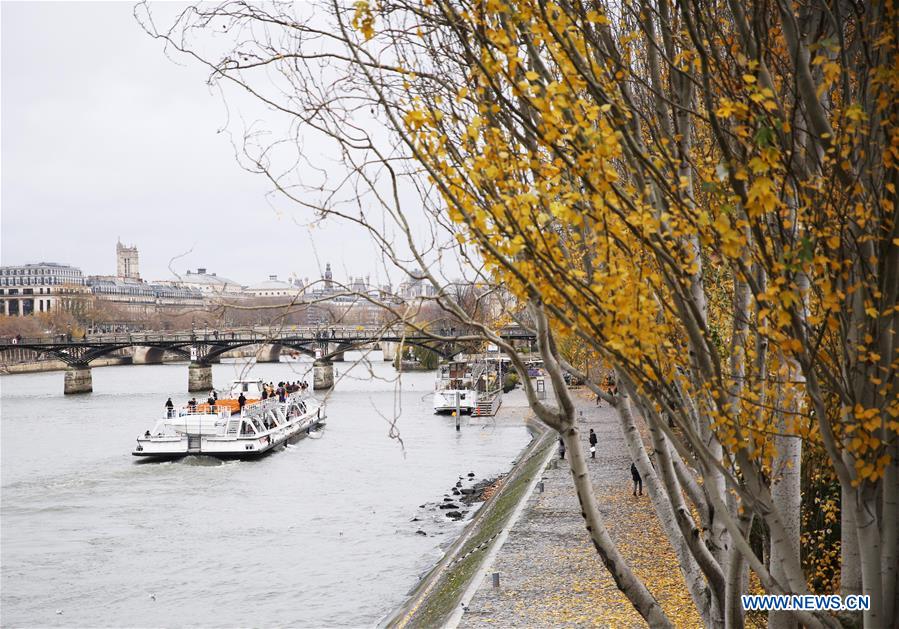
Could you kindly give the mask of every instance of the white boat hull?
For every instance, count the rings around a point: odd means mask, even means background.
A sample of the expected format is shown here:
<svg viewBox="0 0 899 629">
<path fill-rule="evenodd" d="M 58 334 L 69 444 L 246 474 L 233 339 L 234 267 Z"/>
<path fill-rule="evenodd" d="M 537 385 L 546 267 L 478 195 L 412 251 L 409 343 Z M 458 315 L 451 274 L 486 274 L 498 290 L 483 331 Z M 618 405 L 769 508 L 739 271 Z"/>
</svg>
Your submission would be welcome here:
<svg viewBox="0 0 899 629">
<path fill-rule="evenodd" d="M 457 408 L 457 395 L 459 399 L 458 407 L 462 413 L 472 413 L 473 409 L 477 407 L 477 391 L 467 390 L 447 390 L 435 391 L 433 401 L 434 411 L 438 413 L 445 412 L 454 412 Z"/>
</svg>

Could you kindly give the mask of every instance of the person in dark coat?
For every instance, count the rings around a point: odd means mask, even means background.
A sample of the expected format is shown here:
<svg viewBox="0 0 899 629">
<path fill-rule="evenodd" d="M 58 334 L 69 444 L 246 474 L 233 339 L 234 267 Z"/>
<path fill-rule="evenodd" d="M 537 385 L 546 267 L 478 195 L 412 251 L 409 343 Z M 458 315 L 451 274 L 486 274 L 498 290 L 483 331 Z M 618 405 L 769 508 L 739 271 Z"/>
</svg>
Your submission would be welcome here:
<svg viewBox="0 0 899 629">
<path fill-rule="evenodd" d="M 565 459 L 565 455 L 566 449 L 564 441 L 562 437 L 560 435 L 559 440 L 559 451 L 560 459 Z"/>
<path fill-rule="evenodd" d="M 246 403 L 246 398 L 243 393 L 244 392 L 241 392 L 237 400 L 238 402 L 239 408 L 241 412 Z"/>
<path fill-rule="evenodd" d="M 165 405 L 167 416 L 168 417 L 173 417 L 174 409 L 174 405 L 171 398 L 169 397 L 166 402 Z"/>
<path fill-rule="evenodd" d="M 589 432 L 589 440 L 590 446 L 591 458 L 595 459 L 596 447 L 598 439 L 592 427 Z"/>
<path fill-rule="evenodd" d="M 262 400 L 266 400 L 268 397 L 268 390 L 266 386 L 263 386 L 262 390 L 261 397 Z"/>
<path fill-rule="evenodd" d="M 636 466 L 633 462 L 630 469 L 632 475 L 633 485 L 633 496 L 642 495 L 642 479 Z M 639 493 L 637 492 L 639 487 Z"/>
</svg>

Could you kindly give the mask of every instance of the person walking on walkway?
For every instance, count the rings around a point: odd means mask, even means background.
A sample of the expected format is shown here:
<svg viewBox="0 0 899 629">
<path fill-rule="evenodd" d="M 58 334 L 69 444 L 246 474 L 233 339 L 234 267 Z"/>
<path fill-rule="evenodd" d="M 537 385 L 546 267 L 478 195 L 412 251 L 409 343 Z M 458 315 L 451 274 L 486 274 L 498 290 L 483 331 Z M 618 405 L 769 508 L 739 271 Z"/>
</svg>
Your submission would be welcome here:
<svg viewBox="0 0 899 629">
<path fill-rule="evenodd" d="M 633 462 L 630 469 L 632 475 L 633 485 L 633 495 L 638 497 L 638 495 L 642 496 L 642 479 L 636 466 Z M 639 487 L 639 493 L 637 492 Z"/>
<path fill-rule="evenodd" d="M 595 459 L 596 447 L 598 439 L 592 427 L 589 432 L 589 438 L 591 458 Z"/>
<path fill-rule="evenodd" d="M 565 455 L 566 449 L 564 441 L 562 437 L 560 435 L 559 440 L 559 453 L 560 459 L 565 459 Z"/>
</svg>

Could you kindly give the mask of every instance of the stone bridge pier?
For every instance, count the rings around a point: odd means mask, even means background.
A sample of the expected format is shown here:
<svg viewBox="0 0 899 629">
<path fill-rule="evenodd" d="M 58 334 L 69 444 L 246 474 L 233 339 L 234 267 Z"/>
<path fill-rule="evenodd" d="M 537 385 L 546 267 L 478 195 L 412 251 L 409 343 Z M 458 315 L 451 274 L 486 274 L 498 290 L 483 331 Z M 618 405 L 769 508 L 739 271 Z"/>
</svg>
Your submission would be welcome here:
<svg viewBox="0 0 899 629">
<path fill-rule="evenodd" d="M 188 383 L 188 392 L 197 392 L 210 391 L 213 387 L 212 367 L 209 363 L 198 361 L 193 361 L 189 364 Z"/>
<path fill-rule="evenodd" d="M 64 394 L 68 394 L 87 393 L 92 392 L 92 375 L 90 366 L 87 364 L 77 364 L 66 367 L 64 382 Z"/>
<path fill-rule="evenodd" d="M 313 390 L 322 390 L 334 388 L 334 372 L 333 363 L 327 360 L 315 359 L 313 366 Z"/>
<path fill-rule="evenodd" d="M 383 353 L 383 361 L 394 361 L 396 357 L 397 350 L 400 343 L 395 342 L 381 341 L 380 346 Z"/>
</svg>

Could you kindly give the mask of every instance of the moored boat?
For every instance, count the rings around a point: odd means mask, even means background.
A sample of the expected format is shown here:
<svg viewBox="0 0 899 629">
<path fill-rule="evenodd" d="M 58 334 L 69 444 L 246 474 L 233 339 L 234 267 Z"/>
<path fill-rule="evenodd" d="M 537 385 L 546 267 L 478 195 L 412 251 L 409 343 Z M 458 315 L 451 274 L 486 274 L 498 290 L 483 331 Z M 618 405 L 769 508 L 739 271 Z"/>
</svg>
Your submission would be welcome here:
<svg viewBox="0 0 899 629">
<path fill-rule="evenodd" d="M 189 455 L 206 455 L 221 458 L 253 459 L 266 454 L 292 440 L 299 439 L 325 423 L 325 414 L 322 404 L 313 397 L 301 391 L 285 395 L 284 403 L 274 398 L 247 403 L 242 410 L 234 413 L 230 404 L 215 405 L 211 410 L 208 405 L 187 406 L 168 412 L 167 416 L 157 421 L 154 427 L 137 438 L 137 445 L 131 453 L 135 456 L 159 460 L 179 458 Z"/>
<path fill-rule="evenodd" d="M 465 360 L 457 360 L 442 362 L 438 368 L 433 399 L 433 405 L 435 413 L 452 412 L 457 411 L 470 414 L 494 414 L 501 396 L 501 363 L 497 358 L 483 357 L 470 357 Z"/>
</svg>

